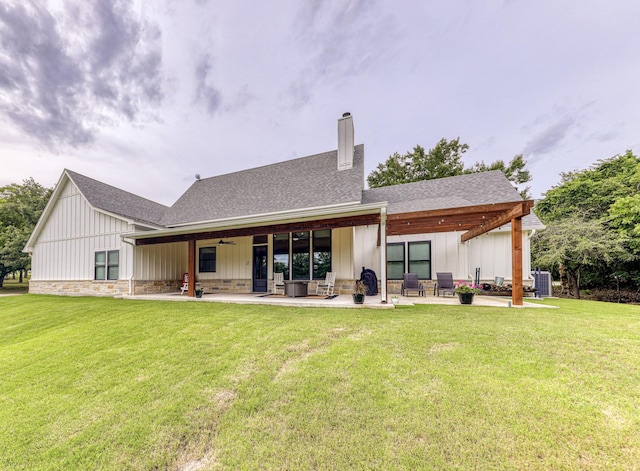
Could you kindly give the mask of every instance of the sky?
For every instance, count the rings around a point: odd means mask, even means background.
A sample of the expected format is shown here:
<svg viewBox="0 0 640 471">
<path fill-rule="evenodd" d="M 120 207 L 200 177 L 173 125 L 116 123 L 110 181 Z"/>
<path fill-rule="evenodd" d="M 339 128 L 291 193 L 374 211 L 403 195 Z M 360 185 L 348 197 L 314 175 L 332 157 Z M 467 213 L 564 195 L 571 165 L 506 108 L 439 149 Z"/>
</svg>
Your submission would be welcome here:
<svg viewBox="0 0 640 471">
<path fill-rule="evenodd" d="M 0 0 L 0 186 L 30 179 L 53 188 L 65 168 L 169 206 L 194 182 L 196 173 L 204 178 L 337 149 L 337 121 L 345 111 L 353 115 L 356 143 L 365 145 L 365 177 L 395 152 L 406 153 L 418 144 L 429 149 L 441 139 L 458 139 L 470 146 L 463 159 L 467 167 L 480 160 L 489 163 L 523 154 L 532 175 L 531 194 L 537 199 L 560 180 L 561 173 L 583 169 L 629 149 L 640 153 L 640 53 L 635 32 L 640 21 L 640 3 L 636 0 L 276 0 L 272 1 L 162 0 L 51 0 Z"/>
</svg>

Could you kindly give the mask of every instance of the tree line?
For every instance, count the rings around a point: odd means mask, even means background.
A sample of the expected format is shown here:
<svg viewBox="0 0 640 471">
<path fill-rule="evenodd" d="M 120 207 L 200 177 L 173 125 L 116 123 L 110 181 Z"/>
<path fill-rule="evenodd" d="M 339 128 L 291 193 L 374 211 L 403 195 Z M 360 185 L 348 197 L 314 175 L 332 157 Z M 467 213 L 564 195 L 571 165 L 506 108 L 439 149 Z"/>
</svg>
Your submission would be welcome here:
<svg viewBox="0 0 640 471">
<path fill-rule="evenodd" d="M 544 198 L 534 206 L 536 213 L 547 226 L 546 230 L 537 233 L 532 240 L 533 263 L 551 270 L 566 283 L 566 287 L 572 296 L 579 298 L 582 288 L 592 288 L 607 289 L 613 287 L 619 292 L 622 287 L 637 292 L 640 285 L 640 269 L 637 262 L 640 256 L 640 159 L 629 150 L 623 154 L 599 161 L 588 169 L 561 174 L 561 182 L 547 191 Z"/>
<path fill-rule="evenodd" d="M 28 254 L 22 252 L 53 191 L 44 187 L 31 178 L 24 181 L 22 185 L 12 184 L 0 188 L 0 289 L 2 287 L 6 276 L 11 273 L 30 270 L 30 258 Z"/>
</svg>

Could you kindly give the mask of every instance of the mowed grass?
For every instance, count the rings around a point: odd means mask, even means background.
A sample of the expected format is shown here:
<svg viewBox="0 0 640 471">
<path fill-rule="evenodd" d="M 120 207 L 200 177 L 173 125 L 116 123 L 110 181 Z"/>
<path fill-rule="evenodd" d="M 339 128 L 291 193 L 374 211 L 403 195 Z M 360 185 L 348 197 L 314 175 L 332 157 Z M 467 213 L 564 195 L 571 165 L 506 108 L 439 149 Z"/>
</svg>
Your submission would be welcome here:
<svg viewBox="0 0 640 471">
<path fill-rule="evenodd" d="M 225 304 L 161 302 L 26 295 L 0 298 L 0 469 L 181 469 L 341 470 L 350 469 L 523 469 L 578 470 L 640 469 L 640 307 L 565 300 L 548 301 L 561 309 L 501 309 L 459 306 L 422 306 L 388 310 L 287 308 Z"/>
</svg>

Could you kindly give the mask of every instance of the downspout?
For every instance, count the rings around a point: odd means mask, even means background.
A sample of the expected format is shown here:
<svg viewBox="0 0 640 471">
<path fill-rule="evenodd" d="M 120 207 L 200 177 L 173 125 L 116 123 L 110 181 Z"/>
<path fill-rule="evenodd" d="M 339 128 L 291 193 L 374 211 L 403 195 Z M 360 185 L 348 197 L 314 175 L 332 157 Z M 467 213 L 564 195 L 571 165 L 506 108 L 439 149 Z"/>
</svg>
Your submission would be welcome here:
<svg viewBox="0 0 640 471">
<path fill-rule="evenodd" d="M 133 296 L 133 282 L 135 273 L 135 262 L 136 246 L 134 242 L 128 240 L 123 237 L 122 240 L 125 243 L 132 246 L 132 257 L 131 270 L 131 274 L 128 279 L 128 296 Z"/>
</svg>

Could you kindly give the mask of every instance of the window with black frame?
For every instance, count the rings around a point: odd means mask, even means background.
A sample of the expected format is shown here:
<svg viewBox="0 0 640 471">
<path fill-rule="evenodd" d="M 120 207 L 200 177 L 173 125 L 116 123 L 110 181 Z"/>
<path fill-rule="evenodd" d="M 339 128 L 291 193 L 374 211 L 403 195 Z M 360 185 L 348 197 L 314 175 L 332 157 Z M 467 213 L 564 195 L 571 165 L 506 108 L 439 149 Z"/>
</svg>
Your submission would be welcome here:
<svg viewBox="0 0 640 471">
<path fill-rule="evenodd" d="M 431 245 L 430 241 L 421 241 L 417 242 L 408 242 L 408 272 L 413 273 L 417 273 L 419 279 L 424 280 L 431 279 Z"/>
<path fill-rule="evenodd" d="M 313 279 L 325 279 L 327 272 L 331 272 L 331 230 L 319 230 L 313 232 Z"/>
<path fill-rule="evenodd" d="M 292 279 L 297 280 L 308 280 L 310 273 L 310 234 L 307 230 L 303 232 L 295 232 L 291 234 L 292 240 L 291 249 L 292 247 Z"/>
<path fill-rule="evenodd" d="M 389 243 L 387 246 L 387 278 L 391 280 L 402 280 L 405 270 L 405 243 Z"/>
<path fill-rule="evenodd" d="M 207 273 L 216 272 L 216 247 L 201 247 L 199 250 L 199 273 Z"/>
<path fill-rule="evenodd" d="M 289 233 L 282 233 L 280 234 L 274 234 L 273 247 L 274 260 L 273 265 L 273 269 L 274 273 L 283 273 L 283 277 L 285 280 L 289 280 L 290 266 L 290 256 L 289 237 Z"/>
</svg>

